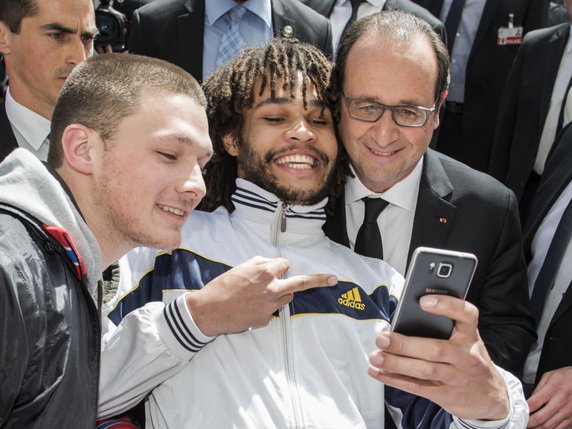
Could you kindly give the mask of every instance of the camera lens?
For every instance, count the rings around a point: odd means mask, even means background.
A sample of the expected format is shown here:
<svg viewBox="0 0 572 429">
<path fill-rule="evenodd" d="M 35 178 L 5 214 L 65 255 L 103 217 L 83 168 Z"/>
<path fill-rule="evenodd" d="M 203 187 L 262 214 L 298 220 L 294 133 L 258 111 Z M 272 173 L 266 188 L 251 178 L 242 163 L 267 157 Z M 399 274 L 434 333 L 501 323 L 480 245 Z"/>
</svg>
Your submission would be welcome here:
<svg viewBox="0 0 572 429">
<path fill-rule="evenodd" d="M 443 278 L 447 278 L 451 275 L 452 269 L 453 268 L 451 264 L 445 263 L 440 263 L 437 272 L 437 276 Z"/>
<path fill-rule="evenodd" d="M 94 40 L 96 46 L 101 46 L 110 45 L 114 52 L 122 52 L 125 48 L 127 33 L 127 20 L 125 15 L 115 10 L 107 1 L 106 5 L 102 2 L 95 12 L 96 24 L 99 33 Z"/>
<path fill-rule="evenodd" d="M 96 18 L 96 23 L 99 33 L 97 36 L 97 42 L 101 44 L 109 44 L 113 43 L 118 36 L 119 33 L 118 24 L 115 18 L 111 16 L 107 15 L 98 14 Z"/>
</svg>

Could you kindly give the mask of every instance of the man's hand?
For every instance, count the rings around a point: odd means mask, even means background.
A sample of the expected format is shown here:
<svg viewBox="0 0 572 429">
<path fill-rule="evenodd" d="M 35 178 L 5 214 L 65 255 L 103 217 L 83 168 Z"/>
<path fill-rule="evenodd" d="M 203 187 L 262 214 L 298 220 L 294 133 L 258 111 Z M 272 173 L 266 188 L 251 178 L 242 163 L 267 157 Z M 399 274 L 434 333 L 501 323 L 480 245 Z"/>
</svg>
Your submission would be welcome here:
<svg viewBox="0 0 572 429">
<path fill-rule="evenodd" d="M 458 417 L 467 419 L 498 420 L 506 418 L 509 412 L 509 401 L 505 380 L 494 366 L 477 331 L 478 311 L 474 305 L 457 298 L 435 295 L 428 295 L 420 299 L 421 308 L 428 312 L 445 316 L 455 320 L 455 326 L 450 340 L 442 340 L 407 336 L 392 332 L 383 332 L 375 339 L 378 349 L 370 357 L 369 374 L 383 383 L 428 399 L 436 403 Z"/>
<path fill-rule="evenodd" d="M 538 384 L 528 401 L 530 411 L 529 428 L 566 429 L 572 427 L 572 367 L 564 367 L 545 373 Z"/>
<path fill-rule="evenodd" d="M 283 279 L 279 278 L 288 271 L 289 264 L 287 260 L 282 258 L 271 259 L 259 257 L 254 257 L 248 261 L 235 267 L 211 281 L 204 288 L 197 292 L 187 294 L 186 301 L 194 321 L 204 334 L 210 336 L 240 332 L 267 324 L 275 311 L 291 301 L 295 292 L 317 287 L 330 286 L 337 284 L 337 277 L 327 274 L 301 275 Z"/>
</svg>

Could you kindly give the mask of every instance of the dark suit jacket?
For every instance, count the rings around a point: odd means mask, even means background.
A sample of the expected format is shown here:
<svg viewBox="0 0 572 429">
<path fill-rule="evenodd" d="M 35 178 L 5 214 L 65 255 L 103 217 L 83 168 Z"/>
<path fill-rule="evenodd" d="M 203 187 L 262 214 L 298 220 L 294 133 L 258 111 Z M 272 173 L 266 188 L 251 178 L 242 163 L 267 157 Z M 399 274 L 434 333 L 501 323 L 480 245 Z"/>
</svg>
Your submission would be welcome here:
<svg viewBox="0 0 572 429">
<path fill-rule="evenodd" d="M 514 26 L 523 26 L 525 34 L 531 30 L 544 27 L 547 20 L 548 0 L 487 0 L 483 12 L 470 54 L 467 66 L 463 118 L 463 142 L 468 164 L 482 171 L 488 171 L 488 166 L 500 101 L 512 64 L 517 52 L 519 45 L 498 46 L 497 42 L 498 28 L 507 26 L 509 13 L 514 13 Z M 443 0 L 412 0 L 416 3 L 426 8 L 438 18 Z"/>
<path fill-rule="evenodd" d="M 526 266 L 522 248 L 522 238 L 516 200 L 512 192 L 492 178 L 452 159 L 429 149 L 425 156 L 408 258 L 408 264 L 414 249 L 419 246 L 428 246 L 475 253 L 478 258 L 478 266 L 468 294 L 467 299 L 479 308 L 479 331 L 494 362 L 515 374 L 520 375 L 526 355 L 535 338 L 535 329 L 529 306 Z M 343 196 L 337 201 L 335 217 L 328 219 L 324 228 L 329 238 L 348 246 L 345 211 Z"/>
<path fill-rule="evenodd" d="M 549 6 L 548 15 L 546 26 L 552 26 L 557 25 L 563 23 L 568 23 L 570 19 L 566 8 L 562 5 L 554 2 L 550 2 Z"/>
<path fill-rule="evenodd" d="M 443 23 L 424 8 L 416 4 L 410 0 L 387 0 L 382 9 L 382 11 L 391 10 L 401 10 L 412 14 L 428 22 L 431 26 L 440 36 L 442 40 L 446 41 L 446 33 Z M 307 5 L 325 17 L 329 18 L 335 6 L 336 0 L 299 0 L 303 3 Z"/>
<path fill-rule="evenodd" d="M 136 10 L 132 16 L 129 43 L 129 52 L 160 58 L 169 61 L 183 68 L 193 75 L 197 80 L 202 81 L 203 42 L 204 28 L 204 0 L 165 0 L 150 3 Z M 293 29 L 293 37 L 312 44 L 318 47 L 330 57 L 332 53 L 332 36 L 329 21 L 297 0 L 272 0 L 272 19 L 275 36 L 280 36 L 283 28 L 288 25 Z"/>
<path fill-rule="evenodd" d="M 524 239 L 525 253 L 527 260 L 531 259 L 530 246 L 539 226 L 550 209 L 563 190 L 569 183 L 572 178 L 572 126 L 567 126 L 563 132 L 556 147 L 547 162 L 545 172 L 542 176 L 539 186 L 531 207 L 530 215 L 525 225 L 525 234 Z M 536 382 L 538 382 L 544 373 L 556 369 L 572 365 L 572 341 L 570 341 L 570 333 L 572 329 L 572 283 L 564 295 L 551 321 L 546 334 L 539 363 Z"/>
<path fill-rule="evenodd" d="M 11 125 L 8 118 L 6 112 L 5 105 L 3 102 L 0 106 L 0 162 L 15 149 L 18 147 L 18 144 Z"/>
<path fill-rule="evenodd" d="M 563 52 L 568 41 L 570 24 L 562 24 L 557 26 L 533 31 L 525 37 L 510 73 L 500 107 L 493 148 L 491 154 L 490 173 L 503 182 L 514 191 L 518 199 L 522 197 L 531 173 L 538 150 L 542 132 L 548 112 L 552 93 Z"/>
</svg>

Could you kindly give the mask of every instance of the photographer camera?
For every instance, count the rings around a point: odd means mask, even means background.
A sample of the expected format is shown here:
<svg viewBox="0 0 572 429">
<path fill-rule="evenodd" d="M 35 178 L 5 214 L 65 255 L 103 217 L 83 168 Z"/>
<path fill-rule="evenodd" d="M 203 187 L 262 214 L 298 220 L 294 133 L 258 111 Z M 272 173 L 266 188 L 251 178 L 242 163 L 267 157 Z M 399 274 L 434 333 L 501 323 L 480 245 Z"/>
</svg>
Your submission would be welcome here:
<svg viewBox="0 0 572 429">
<path fill-rule="evenodd" d="M 114 2 L 113 0 L 100 0 L 99 5 L 95 11 L 96 17 L 96 23 L 99 33 L 95 41 L 95 47 L 98 53 L 115 52 L 122 52 L 126 51 L 126 43 L 129 33 L 129 26 L 132 14 L 136 9 L 154 0 L 118 0 Z"/>
<path fill-rule="evenodd" d="M 114 52 L 121 52 L 125 51 L 127 36 L 128 20 L 126 15 L 113 7 L 113 0 L 101 0 L 99 5 L 95 11 L 96 25 L 98 29 L 98 33 L 94 41 L 95 47 L 98 53 Z"/>
</svg>

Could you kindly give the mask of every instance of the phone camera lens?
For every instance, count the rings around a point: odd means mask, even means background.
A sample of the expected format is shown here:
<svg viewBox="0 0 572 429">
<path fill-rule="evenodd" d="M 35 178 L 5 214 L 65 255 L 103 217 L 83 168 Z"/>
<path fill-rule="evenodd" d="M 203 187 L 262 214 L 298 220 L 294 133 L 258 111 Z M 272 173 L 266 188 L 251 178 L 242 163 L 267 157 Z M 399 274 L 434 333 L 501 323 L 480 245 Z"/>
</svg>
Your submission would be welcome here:
<svg viewBox="0 0 572 429">
<path fill-rule="evenodd" d="M 452 265 L 447 263 L 440 263 L 437 272 L 437 276 L 441 278 L 447 278 L 451 275 L 452 271 Z"/>
</svg>

